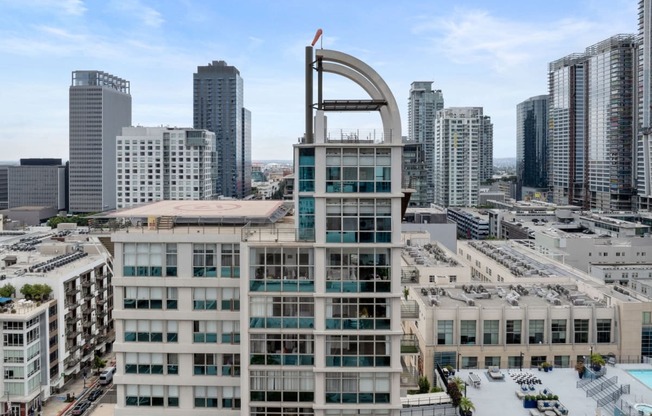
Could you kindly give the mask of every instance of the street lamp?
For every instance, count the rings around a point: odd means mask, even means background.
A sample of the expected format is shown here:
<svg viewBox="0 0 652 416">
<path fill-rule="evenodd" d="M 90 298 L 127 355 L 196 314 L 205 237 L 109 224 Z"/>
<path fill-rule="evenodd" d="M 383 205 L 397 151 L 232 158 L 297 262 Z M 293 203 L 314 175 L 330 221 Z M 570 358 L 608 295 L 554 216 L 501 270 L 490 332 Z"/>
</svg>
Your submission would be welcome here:
<svg viewBox="0 0 652 416">
<path fill-rule="evenodd" d="M 461 353 L 458 353 L 457 362 L 457 370 L 459 373 L 460 369 L 460 363 Z"/>
<path fill-rule="evenodd" d="M 524 353 L 522 352 L 520 352 L 519 369 L 519 371 L 522 371 L 523 362 L 524 358 Z"/>
</svg>

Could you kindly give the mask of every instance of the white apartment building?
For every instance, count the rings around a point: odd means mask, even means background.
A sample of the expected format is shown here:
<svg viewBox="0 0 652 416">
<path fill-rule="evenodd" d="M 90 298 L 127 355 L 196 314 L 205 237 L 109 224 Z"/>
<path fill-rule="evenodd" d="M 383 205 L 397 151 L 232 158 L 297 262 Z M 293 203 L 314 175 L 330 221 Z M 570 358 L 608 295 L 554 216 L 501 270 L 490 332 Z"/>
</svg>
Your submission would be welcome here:
<svg viewBox="0 0 652 416">
<path fill-rule="evenodd" d="M 38 396 L 42 401 L 49 396 L 51 391 L 62 387 L 69 381 L 91 371 L 92 360 L 96 354 L 101 355 L 111 350 L 114 336 L 111 312 L 113 304 L 110 267 L 107 252 L 97 239 L 89 236 L 87 228 L 54 231 L 42 226 L 29 232 L 13 232 L 11 236 L 0 236 L 0 287 L 10 283 L 15 289 L 13 303 L 18 314 L 0 314 L 0 320 L 6 315 L 12 321 L 26 314 L 26 322 L 47 305 L 47 314 L 40 315 L 40 338 L 44 343 L 43 348 L 39 346 L 41 375 L 37 383 L 43 393 Z M 39 300 L 29 301 L 22 299 L 21 289 L 25 285 L 46 284 L 52 289 L 47 301 L 42 299 L 44 306 L 38 306 Z M 34 384 L 29 386 L 29 402 L 34 404 Z M 11 403 L 20 401 L 10 394 Z M 75 224 L 60 224 L 64 228 Z"/>
<path fill-rule="evenodd" d="M 274 201 L 162 201 L 109 214 L 109 218 L 148 226 L 127 228 L 114 233 L 116 310 L 117 405 L 115 415 L 203 414 L 272 416 L 289 415 L 396 415 L 400 412 L 401 272 L 401 143 L 399 112 L 391 92 L 374 71 L 350 55 L 320 49 L 316 54 L 321 63 L 337 62 L 373 81 L 374 97 L 383 102 L 382 117 L 385 131 L 380 141 L 331 139 L 327 137 L 324 111 L 317 111 L 315 129 L 307 125 L 305 138 L 295 146 L 295 188 L 293 204 Z M 365 99 L 347 104 L 368 108 Z M 312 72 L 312 48 L 306 65 Z M 313 114 L 312 104 L 305 107 Z M 324 102 L 323 109 L 334 103 Z"/>
<path fill-rule="evenodd" d="M 480 181 L 485 178 L 489 166 L 492 160 L 487 160 L 492 151 L 492 127 L 489 117 L 484 116 L 482 107 L 453 107 L 438 111 L 435 122 L 435 161 L 434 165 L 435 173 L 435 204 L 446 207 L 464 207 L 477 206 Z"/>
<path fill-rule="evenodd" d="M 116 199 L 118 209 L 161 200 L 201 200 L 212 199 L 214 184 L 214 167 L 215 155 L 214 150 L 215 134 L 206 130 L 187 128 L 149 127 L 124 127 L 121 134 L 116 141 L 116 185 Z"/>
</svg>

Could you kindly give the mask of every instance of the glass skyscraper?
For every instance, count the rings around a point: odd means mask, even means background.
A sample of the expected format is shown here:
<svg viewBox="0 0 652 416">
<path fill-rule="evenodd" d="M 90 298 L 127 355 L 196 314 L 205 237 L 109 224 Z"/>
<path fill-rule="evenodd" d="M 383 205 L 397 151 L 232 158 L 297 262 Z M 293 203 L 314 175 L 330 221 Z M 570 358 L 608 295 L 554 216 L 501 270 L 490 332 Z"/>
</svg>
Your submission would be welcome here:
<svg viewBox="0 0 652 416">
<path fill-rule="evenodd" d="M 532 97 L 517 105 L 517 153 L 516 157 L 517 169 L 517 198 L 524 199 L 523 188 L 531 188 L 538 191 L 545 190 L 548 184 L 548 95 L 541 95 Z"/>
</svg>

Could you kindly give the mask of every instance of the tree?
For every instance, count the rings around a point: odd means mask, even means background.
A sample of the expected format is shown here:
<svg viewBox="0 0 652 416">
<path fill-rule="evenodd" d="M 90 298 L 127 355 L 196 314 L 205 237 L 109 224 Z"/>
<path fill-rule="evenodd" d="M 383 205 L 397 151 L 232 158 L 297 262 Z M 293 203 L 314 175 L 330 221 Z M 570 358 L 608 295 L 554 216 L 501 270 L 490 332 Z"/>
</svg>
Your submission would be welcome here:
<svg viewBox="0 0 652 416">
<path fill-rule="evenodd" d="M 8 283 L 9 284 L 6 284 L 0 288 L 0 296 L 5 297 L 13 297 L 15 293 L 15 287 L 12 285 Z"/>
<path fill-rule="evenodd" d="M 419 378 L 418 383 L 419 389 L 419 393 L 428 393 L 430 390 L 430 383 L 427 377 L 423 376 Z"/>
<path fill-rule="evenodd" d="M 30 300 L 33 298 L 34 294 L 34 289 L 32 285 L 30 284 L 25 284 L 21 287 L 20 291 L 26 299 Z"/>
<path fill-rule="evenodd" d="M 462 396 L 461 392 L 456 382 L 453 380 L 448 383 L 448 395 L 450 396 L 452 403 L 453 407 L 458 407 L 460 403 Z"/>
<path fill-rule="evenodd" d="M 97 355 L 95 355 L 94 360 L 92 366 L 92 368 L 96 370 L 97 373 L 99 373 L 101 369 L 105 367 L 107 362 L 106 360 L 101 359 L 101 357 Z"/>
</svg>

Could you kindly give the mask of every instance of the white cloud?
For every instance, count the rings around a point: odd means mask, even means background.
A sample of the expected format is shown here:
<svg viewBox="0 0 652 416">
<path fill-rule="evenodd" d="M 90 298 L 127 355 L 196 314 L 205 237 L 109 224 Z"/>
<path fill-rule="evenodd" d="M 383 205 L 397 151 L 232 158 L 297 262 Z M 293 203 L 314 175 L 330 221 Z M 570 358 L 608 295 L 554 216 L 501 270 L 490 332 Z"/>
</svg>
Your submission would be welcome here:
<svg viewBox="0 0 652 416">
<path fill-rule="evenodd" d="M 83 15 L 88 10 L 82 0 L 32 0 L 26 1 L 4 0 L 0 0 L 0 4 L 4 7 L 10 7 L 18 9 L 26 9 L 44 11 L 52 11 L 66 15 L 79 16 Z"/>
<path fill-rule="evenodd" d="M 165 21 L 162 14 L 155 9 L 142 3 L 141 1 L 135 0 L 114 0 L 111 4 L 114 8 L 122 12 L 128 13 L 131 16 L 138 18 L 146 26 L 153 28 L 159 28 Z"/>
</svg>

